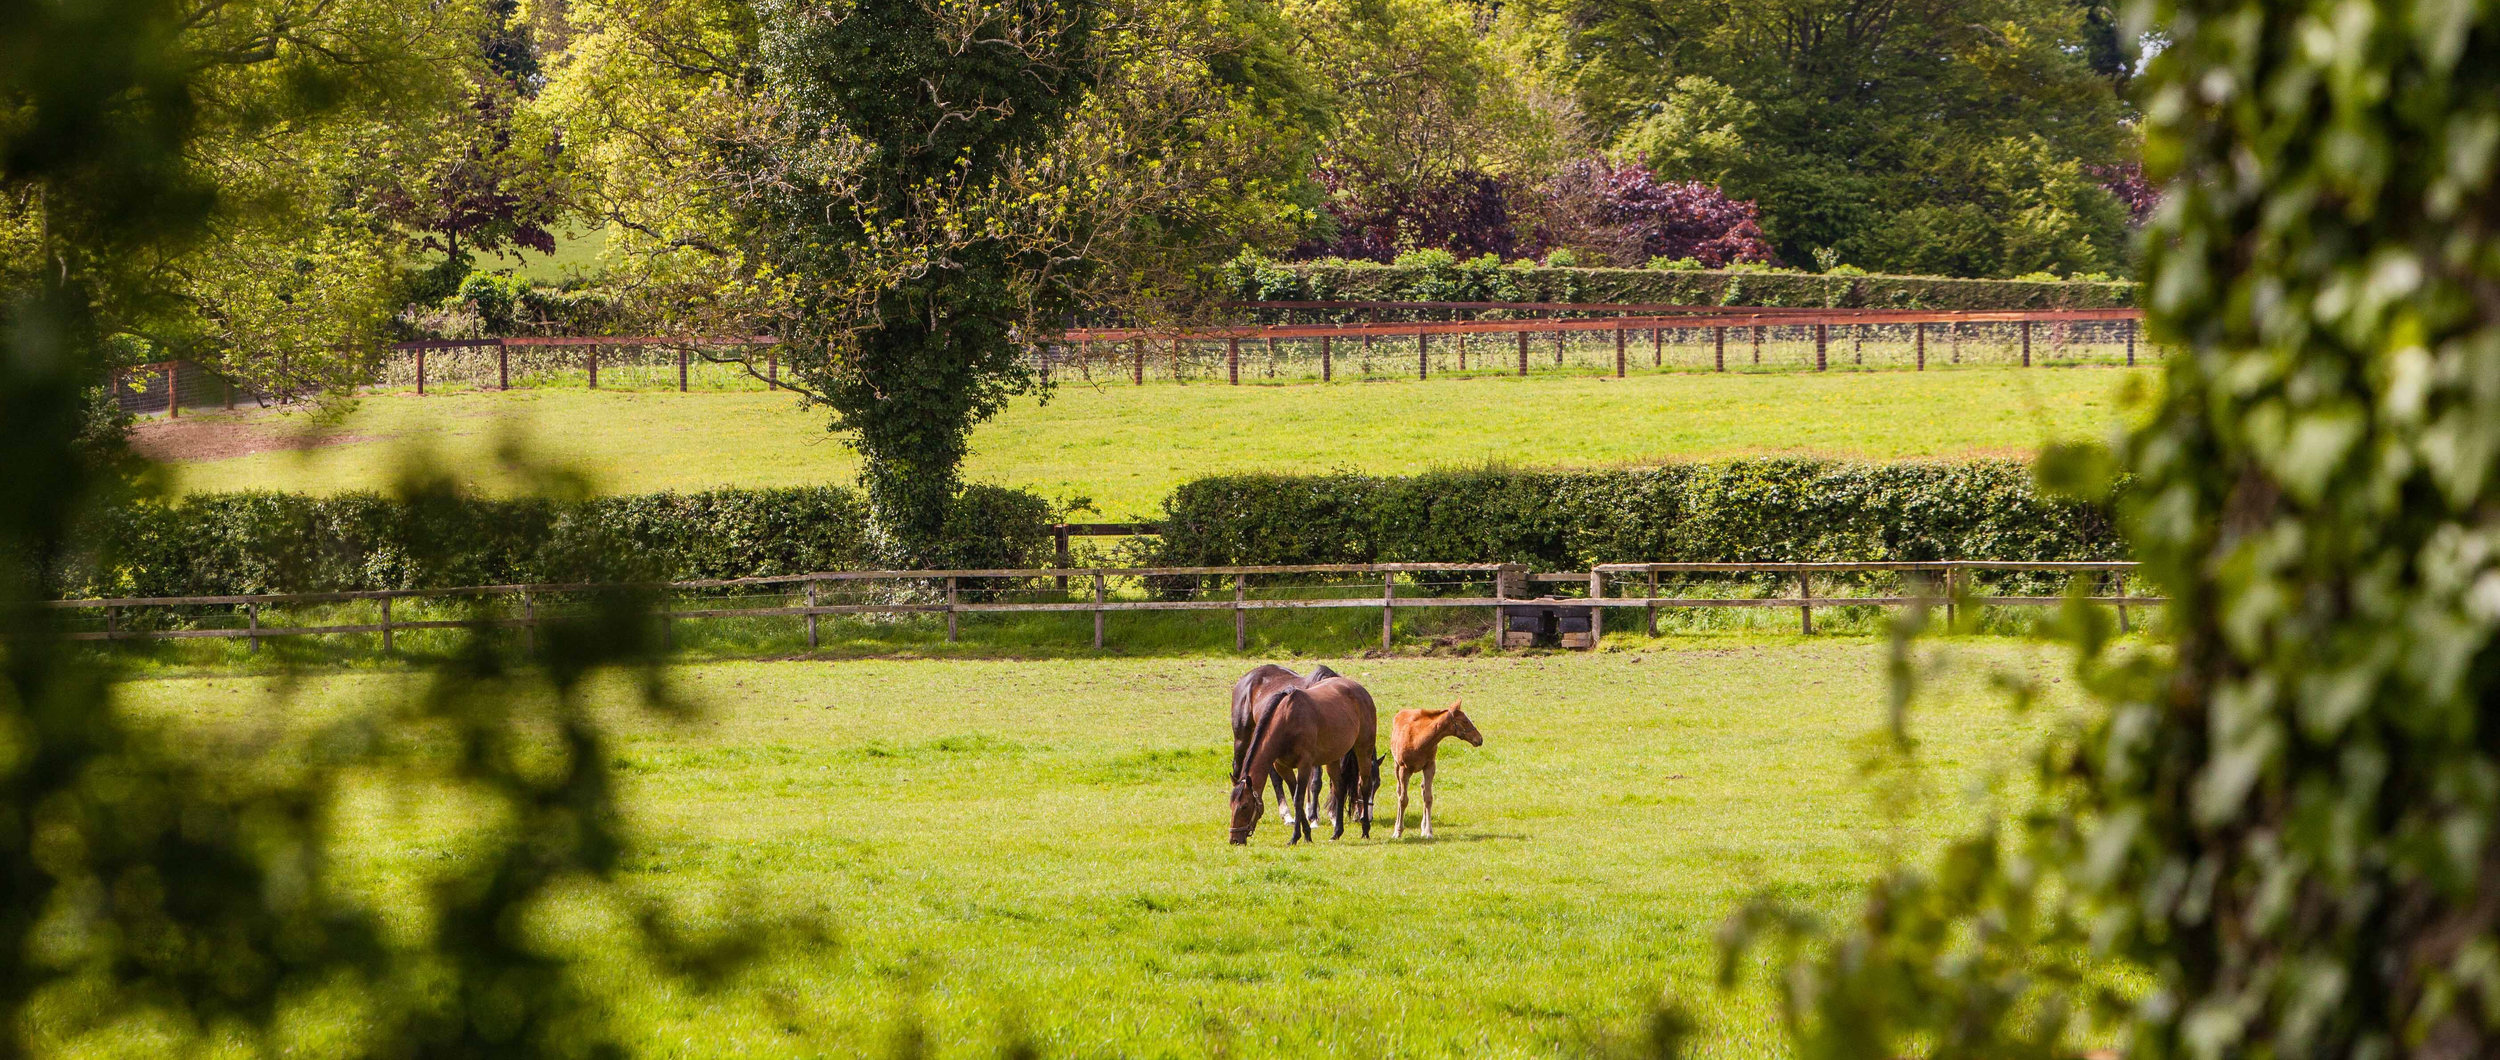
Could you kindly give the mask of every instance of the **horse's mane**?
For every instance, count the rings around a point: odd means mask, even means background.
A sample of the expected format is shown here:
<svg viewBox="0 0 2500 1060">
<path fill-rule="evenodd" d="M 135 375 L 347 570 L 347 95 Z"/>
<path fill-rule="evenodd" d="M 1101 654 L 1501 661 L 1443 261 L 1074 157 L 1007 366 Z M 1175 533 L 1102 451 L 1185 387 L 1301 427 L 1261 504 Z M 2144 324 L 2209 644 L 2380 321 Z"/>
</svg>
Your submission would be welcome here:
<svg viewBox="0 0 2500 1060">
<path fill-rule="evenodd" d="M 1325 664 L 1319 664 L 1312 672 L 1309 678 L 1311 682 L 1334 678 L 1341 676 Z"/>
</svg>

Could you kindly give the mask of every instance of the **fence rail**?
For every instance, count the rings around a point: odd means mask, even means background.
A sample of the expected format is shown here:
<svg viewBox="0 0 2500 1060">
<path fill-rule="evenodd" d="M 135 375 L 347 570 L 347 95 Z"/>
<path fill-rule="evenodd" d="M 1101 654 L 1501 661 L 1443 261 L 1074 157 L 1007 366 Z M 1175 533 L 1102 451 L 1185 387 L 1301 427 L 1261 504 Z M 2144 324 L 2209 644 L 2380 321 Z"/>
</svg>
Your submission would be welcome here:
<svg viewBox="0 0 2500 1060">
<path fill-rule="evenodd" d="M 831 572 L 632 585 L 522 584 L 423 589 L 58 600 L 46 607 L 101 614 L 103 628 L 69 632 L 75 640 L 243 639 L 256 650 L 264 638 L 378 634 L 387 653 L 399 632 L 479 626 L 517 628 L 530 638 L 580 594 L 623 589 L 661 594 L 668 604 L 652 615 L 667 628 L 678 621 L 781 617 L 803 622 L 810 650 L 819 647 L 819 619 L 832 616 L 941 616 L 951 643 L 962 615 L 1092 614 L 1094 648 L 1105 645 L 1105 616 L 1123 613 L 1230 611 L 1235 617 L 1235 648 L 1247 646 L 1248 617 L 1254 612 L 1326 609 L 1379 609 L 1383 649 L 1393 644 L 1395 615 L 1402 609 L 1484 608 L 1494 612 L 1497 645 L 1521 644 L 1514 620 L 1563 614 L 1587 630 L 1576 646 L 1593 646 L 1602 635 L 1606 611 L 1644 611 L 1652 634 L 1661 609 L 1795 608 L 1803 631 L 1812 633 L 1814 608 L 1943 606 L 1950 616 L 1962 606 L 2054 606 L 2069 599 L 2061 593 L 1980 593 L 1972 580 L 1987 575 L 2030 577 L 2063 574 L 2116 578 L 2120 589 L 2082 597 L 2118 609 L 2123 627 L 2129 607 L 2160 606 L 2164 599 L 2124 591 L 2129 562 L 1904 561 L 1900 562 L 1750 562 L 1605 564 L 1583 572 L 1532 572 L 1517 564 L 1396 563 L 1132 568 L 1049 568 Z M 1659 579 L 1696 575 L 1738 575 L 1794 582 L 1795 596 L 1660 594 Z M 359 603 L 378 604 L 379 614 L 295 624 L 266 624 L 264 610 Z M 1900 575 L 1903 585 L 1869 595 L 1816 594 L 1816 576 Z M 464 599 L 492 605 L 492 611 L 452 619 L 393 615 L 394 603 Z M 1345 593 L 1319 596 L 1252 595 L 1253 589 Z M 740 590 L 766 592 L 762 599 L 717 595 Z M 1285 583 L 1294 576 L 1359 580 Z"/>
<path fill-rule="evenodd" d="M 2137 363 L 2139 309 L 1977 310 L 1812 309 L 1615 303 L 1475 303 L 1267 302 L 1224 304 L 1255 317 L 1313 312 L 1370 314 L 1370 321 L 1251 323 L 1171 328 L 1077 327 L 1028 343 L 1026 363 L 1045 375 L 1094 381 L 1333 381 L 1458 373 L 1527 375 L 1533 370 L 1629 375 L 1646 346 L 1651 368 L 1684 371 L 1828 370 L 1835 365 L 1921 370 L 1952 364 Z M 377 384 L 426 390 L 446 383 L 498 390 L 565 378 L 637 389 L 780 388 L 779 351 L 774 337 L 521 336 L 403 343 L 393 346 L 376 376 Z M 1453 319 L 1381 320 L 1390 311 L 1404 315 L 1446 314 Z"/>
</svg>

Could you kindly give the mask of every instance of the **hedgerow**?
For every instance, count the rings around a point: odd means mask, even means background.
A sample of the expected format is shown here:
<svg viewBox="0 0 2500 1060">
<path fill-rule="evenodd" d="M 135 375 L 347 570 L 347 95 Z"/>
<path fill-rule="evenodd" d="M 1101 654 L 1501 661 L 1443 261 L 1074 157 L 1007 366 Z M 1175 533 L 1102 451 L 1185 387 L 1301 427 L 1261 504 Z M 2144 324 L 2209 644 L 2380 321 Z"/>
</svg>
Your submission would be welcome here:
<svg viewBox="0 0 2500 1060">
<path fill-rule="evenodd" d="M 1395 562 L 1517 562 L 1542 570 L 1582 569 L 1594 563 L 1656 561 L 2088 560 L 2125 558 L 2104 508 L 2053 500 L 2034 491 L 2030 469 L 2022 462 L 1851 464 L 1786 458 L 1596 471 L 1463 470 L 1396 478 L 1350 474 L 1221 476 L 1184 483 L 1165 503 L 1160 560 L 1174 566 Z"/>
<path fill-rule="evenodd" d="M 1590 268 L 1558 268 L 1421 256 L 1401 265 L 1358 262 L 1288 263 L 1245 261 L 1230 271 L 1231 297 L 1244 300 L 1517 301 L 1951 310 L 2114 308 L 2135 305 L 2135 285 L 2115 282 L 1964 279 L 1926 276 L 1850 275 L 1738 270 Z"/>
<path fill-rule="evenodd" d="M 667 580 L 749 577 L 876 566 L 865 504 L 856 492 L 835 486 L 634 495 L 567 502 L 457 498 L 402 502 L 369 492 L 322 496 L 272 492 L 199 493 L 168 503 L 143 503 L 112 511 L 93 526 L 86 563 L 69 579 L 72 595 L 157 597 L 282 592 L 349 591 L 571 581 L 585 555 L 636 577 Z M 976 485 L 960 496 L 940 548 L 950 565 L 988 568 L 1040 566 L 1050 555 L 1050 506 L 1022 491 Z"/>
</svg>

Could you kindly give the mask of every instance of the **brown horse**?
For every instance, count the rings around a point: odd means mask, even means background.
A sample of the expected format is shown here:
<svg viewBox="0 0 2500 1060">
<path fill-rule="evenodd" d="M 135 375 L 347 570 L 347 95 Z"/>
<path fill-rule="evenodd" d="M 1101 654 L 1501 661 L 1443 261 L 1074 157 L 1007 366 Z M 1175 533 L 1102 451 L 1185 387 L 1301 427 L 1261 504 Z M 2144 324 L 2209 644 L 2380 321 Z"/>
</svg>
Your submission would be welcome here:
<svg viewBox="0 0 2500 1060">
<path fill-rule="evenodd" d="M 1234 742 L 1231 778 L 1240 778 L 1250 750 L 1251 741 L 1262 707 L 1267 706 L 1276 693 L 1292 688 L 1304 687 L 1339 675 L 1322 664 L 1306 677 L 1276 664 L 1261 664 L 1237 681 L 1232 693 L 1231 720 Z M 1293 823 L 1293 811 L 1286 798 L 1284 775 L 1274 774 L 1274 785 L 1281 819 L 1286 823 Z"/>
<path fill-rule="evenodd" d="M 1339 677 L 1277 692 L 1259 705 L 1249 758 L 1233 780 L 1231 842 L 1245 844 L 1264 809 L 1260 797 L 1260 781 L 1280 771 L 1291 774 L 1290 789 L 1298 809 L 1289 845 L 1313 837 L 1322 774 L 1333 788 L 1336 823 L 1332 838 L 1341 838 L 1349 809 L 1355 812 L 1368 836 L 1369 816 L 1365 805 L 1377 784 L 1377 710 L 1367 691 L 1354 681 Z"/>
<path fill-rule="evenodd" d="M 1456 701 L 1451 707 L 1440 710 L 1411 709 L 1398 712 L 1392 720 L 1391 749 L 1399 786 L 1398 811 L 1392 837 L 1402 837 L 1410 775 L 1420 772 L 1422 776 L 1422 836 L 1432 838 L 1433 780 L 1436 768 L 1437 745 L 1446 737 L 1454 736 L 1474 746 L 1482 746 L 1483 738 Z"/>
</svg>

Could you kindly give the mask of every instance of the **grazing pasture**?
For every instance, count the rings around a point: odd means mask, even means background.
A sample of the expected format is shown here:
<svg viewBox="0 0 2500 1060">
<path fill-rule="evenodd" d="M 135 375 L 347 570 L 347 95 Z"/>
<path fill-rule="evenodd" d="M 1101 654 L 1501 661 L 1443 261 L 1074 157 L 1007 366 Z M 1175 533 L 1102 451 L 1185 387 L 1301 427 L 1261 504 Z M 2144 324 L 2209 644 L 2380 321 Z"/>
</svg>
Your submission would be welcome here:
<svg viewBox="0 0 2500 1060">
<path fill-rule="evenodd" d="M 1027 398 L 975 432 L 967 477 L 1066 498 L 1090 497 L 1106 519 L 1150 518 L 1174 485 L 1212 473 L 1346 469 L 1391 475 L 1494 462 L 1523 466 L 1585 467 L 1759 455 L 1793 455 L 1861 459 L 1944 459 L 2027 453 L 2052 440 L 2101 436 L 2124 412 L 2123 389 L 2154 384 L 2150 367 L 1767 375 L 1653 374 L 1624 379 L 1576 377 L 1489 378 L 1280 387 L 1062 385 L 1046 405 Z M 496 478 L 491 453 L 508 435 L 527 440 L 534 454 L 584 469 L 595 488 L 618 493 L 851 482 L 858 457 L 788 394 L 633 392 L 548 388 L 507 392 L 369 395 L 317 442 L 305 442 L 306 413 L 188 413 L 179 423 L 151 422 L 138 432 L 141 449 L 173 463 L 183 488 L 334 491 L 385 486 L 409 449 L 430 449 L 444 468 L 491 492 L 513 485 Z"/>
<path fill-rule="evenodd" d="M 1947 639 L 1924 647 L 1948 661 L 1914 708 L 1923 773 L 1885 772 L 1884 789 L 1924 791 L 1914 810 L 1892 814 L 1865 771 L 1884 720 L 1886 643 L 1872 638 L 1718 637 L 1582 655 L 1286 660 L 1298 671 L 1324 660 L 1370 688 L 1382 714 L 1463 699 L 1485 743 L 1440 747 L 1436 839 L 1347 836 L 1288 849 L 1272 808 L 1248 847 L 1227 846 L 1228 693 L 1248 663 L 1216 658 L 689 663 L 672 669 L 673 684 L 703 712 L 679 722 L 628 710 L 623 680 L 596 691 L 635 844 L 626 863 L 635 882 L 681 896 L 741 887 L 765 903 L 822 910 L 838 934 L 707 1000 L 666 993 L 619 972 L 630 1019 L 652 1055 L 879 1055 L 920 1033 L 937 1057 L 983 1056 L 1019 1036 L 1051 1056 L 1516 1056 L 1603 1052 L 1637 1037 L 1662 990 L 1687 1000 L 1701 1020 L 1706 1057 L 1776 1055 L 1782 1043 L 1767 991 L 1717 992 L 1713 933 L 1734 903 L 1765 889 L 1840 917 L 1888 851 L 1923 849 L 1983 813 L 1967 796 L 2073 703 L 2047 648 L 2008 639 Z M 269 724 L 302 733 L 415 676 L 369 671 L 320 673 L 275 704 L 276 679 L 219 674 L 132 681 L 126 698 L 188 739 L 231 738 Z M 356 795 L 339 811 L 357 848 L 348 863 L 357 890 L 378 895 L 417 885 L 464 853 L 457 809 Z M 2030 674 L 2046 684 L 2048 708 L 2015 715 L 1988 681 L 1992 671 Z M 600 931 L 589 921 L 554 924 L 558 937 L 600 951 Z"/>
</svg>

